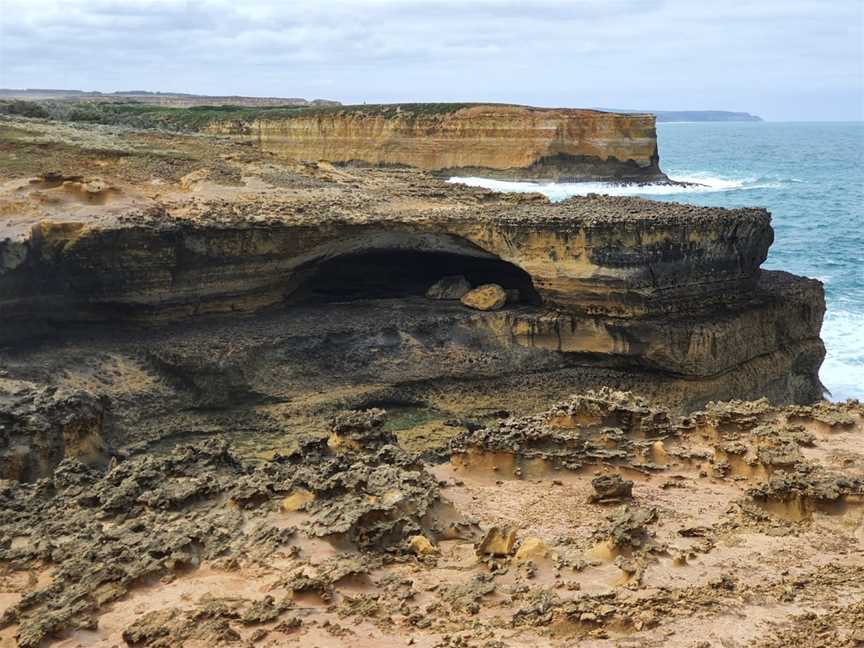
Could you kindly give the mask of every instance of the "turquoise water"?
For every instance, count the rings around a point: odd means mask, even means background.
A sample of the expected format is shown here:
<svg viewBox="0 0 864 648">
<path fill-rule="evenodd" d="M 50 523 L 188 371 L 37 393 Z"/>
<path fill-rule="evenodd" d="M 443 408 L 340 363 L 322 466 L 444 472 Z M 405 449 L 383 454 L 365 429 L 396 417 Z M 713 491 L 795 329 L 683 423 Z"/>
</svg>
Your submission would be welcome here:
<svg viewBox="0 0 864 648">
<path fill-rule="evenodd" d="M 772 211 L 775 240 L 764 268 L 777 269 L 820 279 L 825 285 L 828 310 L 821 334 L 829 351 L 820 376 L 832 399 L 858 398 L 864 400 L 864 123 L 670 123 L 658 124 L 661 167 L 671 178 L 702 183 L 703 187 L 689 188 L 654 186 L 629 187 L 589 183 L 512 183 L 465 177 L 458 181 L 505 191 L 541 191 L 554 200 L 591 192 L 645 196 L 655 199 L 724 207 L 763 206 Z"/>
</svg>

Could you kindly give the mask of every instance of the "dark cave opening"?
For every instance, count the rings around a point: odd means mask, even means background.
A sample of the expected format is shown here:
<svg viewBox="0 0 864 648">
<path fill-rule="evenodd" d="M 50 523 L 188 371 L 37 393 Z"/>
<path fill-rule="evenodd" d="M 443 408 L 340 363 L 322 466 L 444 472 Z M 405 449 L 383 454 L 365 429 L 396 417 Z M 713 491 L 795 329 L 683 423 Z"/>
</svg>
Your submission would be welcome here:
<svg viewBox="0 0 864 648">
<path fill-rule="evenodd" d="M 299 285 L 290 295 L 290 301 L 319 303 L 376 299 L 401 298 L 424 295 L 431 285 L 446 276 L 463 275 L 474 287 L 488 283 L 496 283 L 507 289 L 519 290 L 519 303 L 539 304 L 540 300 L 529 275 L 523 270 L 512 264 L 496 258 L 471 256 L 453 253 L 397 250 L 377 250 L 366 252 L 340 255 L 323 261 L 318 261 L 298 270 L 297 277 Z"/>
</svg>

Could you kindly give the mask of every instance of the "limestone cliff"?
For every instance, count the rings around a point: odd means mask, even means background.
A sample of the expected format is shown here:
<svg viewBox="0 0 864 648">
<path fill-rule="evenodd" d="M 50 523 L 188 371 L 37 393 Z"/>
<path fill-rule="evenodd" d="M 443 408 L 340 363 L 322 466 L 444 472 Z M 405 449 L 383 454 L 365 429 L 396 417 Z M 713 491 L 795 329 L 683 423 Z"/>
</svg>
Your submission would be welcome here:
<svg viewBox="0 0 864 648">
<path fill-rule="evenodd" d="M 0 251 L 0 475 L 37 478 L 64 456 L 101 462 L 104 448 L 135 446 L 199 430 L 248 429 L 282 436 L 286 419 L 295 430 L 318 430 L 323 418 L 344 407 L 433 407 L 446 420 L 473 417 L 506 401 L 509 412 L 535 411 L 580 389 L 604 386 L 630 390 L 688 412 L 712 400 L 767 398 L 779 403 L 812 402 L 822 395 L 817 373 L 825 352 L 819 333 L 825 302 L 820 282 L 760 268 L 774 237 L 765 209 L 722 209 L 593 195 L 552 205 L 540 195 L 509 195 L 453 185 L 415 169 L 340 168 L 326 163 L 294 163 L 224 139 L 152 134 L 141 145 L 160 142 L 159 154 L 104 156 L 63 142 L 62 156 L 79 155 L 77 169 L 100 169 L 100 177 L 57 173 L 19 176 L 0 184 L 0 215 L 6 223 Z M 501 310 L 480 311 L 425 296 L 433 283 L 457 275 L 468 285 L 499 284 L 508 298 Z M 31 392 L 58 400 L 55 419 L 33 422 L 28 413 Z M 68 409 L 65 395 L 92 394 L 95 408 Z M 44 141 L 66 132 L 45 127 Z"/>
<path fill-rule="evenodd" d="M 600 180 L 651 181 L 667 179 L 660 170 L 654 116 L 646 114 L 620 114 L 578 109 L 549 109 L 501 105 L 465 105 L 411 104 L 297 111 L 291 114 L 216 121 L 204 128 L 207 132 L 232 135 L 259 145 L 262 149 L 299 159 L 384 166 L 408 166 L 455 175 L 474 175 L 515 180 L 540 179 L 560 181 Z"/>
<path fill-rule="evenodd" d="M 252 313 L 265 307 L 413 297 L 444 276 L 465 275 L 473 285 L 495 282 L 513 291 L 518 302 L 505 311 L 477 316 L 462 312 L 484 344 L 564 354 L 568 363 L 599 367 L 633 367 L 643 379 L 654 372 L 695 381 L 737 380 L 752 371 L 748 386 L 690 390 L 730 397 L 768 393 L 780 401 L 808 401 L 819 397 L 818 367 L 824 350 L 818 336 L 825 307 L 819 282 L 759 269 L 773 238 L 769 214 L 763 209 L 720 209 L 600 196 L 573 199 L 554 205 L 531 197 L 472 205 L 471 199 L 490 199 L 485 193 L 454 189 L 453 197 L 465 195 L 469 202 L 446 199 L 421 208 L 424 189 L 414 184 L 412 200 L 389 200 L 376 194 L 371 202 L 334 203 L 332 195 L 296 202 L 221 204 L 201 217 L 176 217 L 157 204 L 114 225 L 40 221 L 17 248 L 7 245 L 0 280 L 0 342 L 8 343 L 47 327 L 57 331 L 72 323 L 156 323 L 224 313 Z M 262 222 L 257 213 L 279 211 Z M 432 183 L 427 199 L 441 189 Z"/>
</svg>

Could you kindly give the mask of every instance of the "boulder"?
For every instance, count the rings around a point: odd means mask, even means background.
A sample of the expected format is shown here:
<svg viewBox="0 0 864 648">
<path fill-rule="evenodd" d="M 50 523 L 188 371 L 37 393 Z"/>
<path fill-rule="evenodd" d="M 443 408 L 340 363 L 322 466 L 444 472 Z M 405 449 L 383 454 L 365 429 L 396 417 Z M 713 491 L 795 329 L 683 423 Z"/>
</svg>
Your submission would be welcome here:
<svg viewBox="0 0 864 648">
<path fill-rule="evenodd" d="M 507 296 L 503 288 L 497 284 L 484 284 L 472 290 L 464 295 L 461 299 L 462 304 L 471 308 L 484 311 L 498 310 L 506 304 Z"/>
<path fill-rule="evenodd" d="M 471 285 L 463 275 L 445 276 L 431 286 L 426 293 L 426 297 L 430 299 L 443 300 L 458 300 L 471 291 Z"/>
</svg>

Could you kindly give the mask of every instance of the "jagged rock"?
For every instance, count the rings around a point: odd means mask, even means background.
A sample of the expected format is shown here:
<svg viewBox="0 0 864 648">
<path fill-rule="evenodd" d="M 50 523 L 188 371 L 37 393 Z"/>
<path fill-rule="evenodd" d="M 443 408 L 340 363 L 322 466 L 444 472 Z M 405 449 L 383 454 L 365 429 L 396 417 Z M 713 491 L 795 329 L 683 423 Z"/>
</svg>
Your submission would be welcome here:
<svg viewBox="0 0 864 648">
<path fill-rule="evenodd" d="M 62 629 L 94 626 L 100 607 L 120 598 L 138 581 L 197 567 L 201 561 L 238 557 L 263 559 L 288 543 L 297 531 L 256 516 L 256 509 L 275 510 L 288 497 L 306 492 L 289 506 L 304 504 L 310 521 L 301 528 L 312 537 L 342 535 L 364 550 L 406 552 L 410 536 L 430 534 L 436 521 L 432 506 L 439 501 L 438 481 L 422 465 L 392 443 L 393 436 L 381 429 L 381 412 L 349 413 L 333 422 L 341 434 L 364 439 L 364 446 L 333 452 L 324 438 L 310 441 L 288 456 L 250 463 L 239 460 L 222 438 L 195 445 L 181 445 L 165 456 L 142 455 L 118 462 L 105 476 L 76 460 L 64 459 L 52 478 L 31 484 L 0 481 L 0 561 L 20 567 L 36 560 L 49 560 L 59 565 L 50 584 L 29 594 L 0 616 L 0 628 L 17 623 L 19 645 L 31 648 Z M 340 577 L 369 570 L 368 558 L 342 557 L 318 567 L 314 574 L 300 570 L 289 578 L 292 589 L 328 592 Z M 177 645 L 160 630 L 174 618 L 168 611 L 130 629 L 129 640 L 146 645 Z M 222 620 L 206 631 L 228 636 L 232 631 Z M 238 506 L 224 507 L 225 501 L 232 501 Z"/>
<path fill-rule="evenodd" d="M 442 278 L 430 287 L 426 293 L 426 298 L 441 300 L 459 300 L 473 289 L 470 283 L 463 275 L 456 275 Z"/>
<path fill-rule="evenodd" d="M 476 552 L 478 556 L 508 556 L 512 554 L 515 548 L 517 538 L 515 529 L 507 527 L 502 528 L 494 526 L 489 528 L 476 547 Z"/>
<path fill-rule="evenodd" d="M 652 542 L 651 536 L 647 526 L 657 521 L 658 515 L 656 508 L 635 508 L 628 506 L 624 506 L 608 517 L 608 526 L 600 534 L 615 547 L 648 548 Z"/>
<path fill-rule="evenodd" d="M 105 401 L 83 391 L 72 391 L 40 386 L 29 383 L 0 379 L 0 479 L 32 480 L 49 475 L 64 458 L 76 459 L 94 466 L 104 466 L 108 462 L 110 450 L 103 434 L 103 425 L 106 407 Z"/>
<path fill-rule="evenodd" d="M 625 480 L 618 474 L 612 475 L 603 475 L 593 479 L 591 483 L 596 492 L 589 498 L 593 502 L 610 503 L 632 498 L 633 481 L 629 480 Z"/>
<path fill-rule="evenodd" d="M 496 284 L 484 284 L 466 293 L 460 300 L 462 304 L 476 310 L 487 311 L 500 309 L 506 304 L 507 298 L 506 293 L 502 287 Z"/>
<path fill-rule="evenodd" d="M 450 440 L 450 449 L 457 461 L 463 458 L 470 462 L 470 454 L 477 452 L 505 452 L 527 459 L 542 459 L 555 465 L 575 469 L 587 462 L 634 460 L 639 447 L 630 436 L 661 436 L 673 432 L 672 417 L 669 412 L 656 407 L 650 407 L 647 402 L 629 393 L 604 388 L 596 391 L 591 390 L 555 405 L 544 413 L 525 417 L 506 419 L 488 427 L 461 433 Z"/>
</svg>

